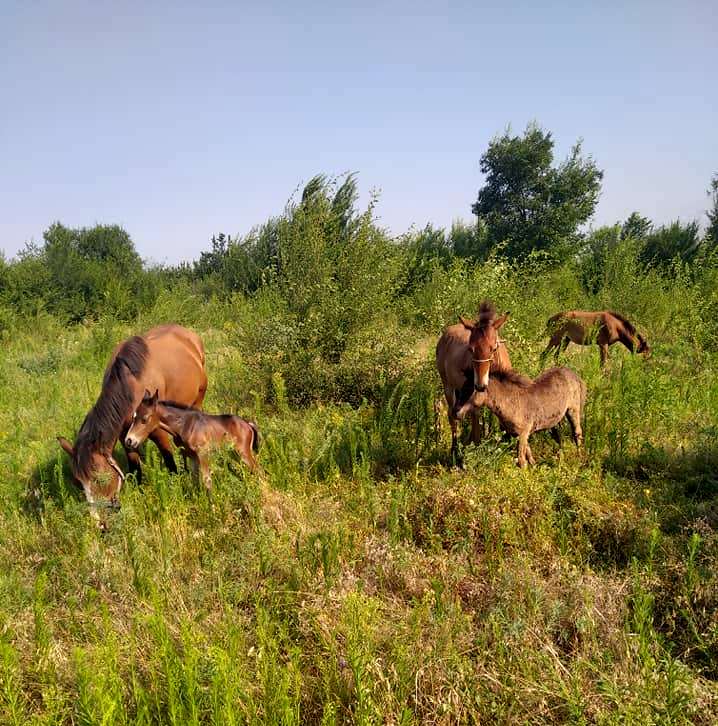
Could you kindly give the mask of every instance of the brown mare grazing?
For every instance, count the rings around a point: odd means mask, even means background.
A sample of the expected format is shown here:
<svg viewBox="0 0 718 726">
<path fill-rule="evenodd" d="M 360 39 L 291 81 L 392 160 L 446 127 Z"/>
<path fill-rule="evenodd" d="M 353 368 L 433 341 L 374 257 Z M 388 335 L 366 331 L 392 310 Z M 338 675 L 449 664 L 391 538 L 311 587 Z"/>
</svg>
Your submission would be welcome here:
<svg viewBox="0 0 718 726">
<path fill-rule="evenodd" d="M 196 409 L 169 401 L 160 401 L 158 391 L 152 395 L 147 391 L 133 417 L 133 422 L 126 436 L 125 445 L 129 448 L 136 448 L 155 431 L 161 430 L 172 436 L 177 444 L 188 455 L 196 473 L 201 472 L 205 487 L 211 490 L 211 476 L 208 459 L 211 450 L 228 441 L 252 471 L 256 469 L 256 460 L 253 454 L 258 450 L 259 440 L 259 432 L 256 425 L 232 414 L 216 415 L 207 414 Z"/>
<path fill-rule="evenodd" d="M 121 343 L 113 353 L 105 373 L 99 398 L 84 420 L 73 447 L 66 438 L 58 437 L 59 444 L 70 456 L 73 476 L 83 489 L 88 502 L 92 505 L 102 502 L 115 504 L 125 476 L 113 456 L 114 447 L 119 438 L 123 441 L 132 421 L 133 414 L 147 388 L 158 389 L 161 396 L 196 406 L 201 406 L 207 387 L 204 347 L 197 333 L 177 325 L 169 324 L 150 329 L 144 336 L 134 336 Z M 158 430 L 150 437 L 160 449 L 166 464 L 171 471 L 176 472 L 169 436 L 163 430 Z M 130 471 L 135 471 L 139 481 L 141 475 L 139 453 L 126 449 Z M 98 516 L 93 507 L 93 516 Z"/>
<path fill-rule="evenodd" d="M 498 332 L 509 316 L 509 312 L 496 319 L 496 309 L 491 302 L 483 301 L 480 306 L 478 319 L 474 322 L 467 321 L 460 315 L 460 323 L 452 325 L 446 328 L 438 341 L 436 349 L 436 365 L 443 384 L 452 436 L 452 456 L 457 457 L 457 424 L 456 409 L 470 399 L 475 387 L 480 390 L 488 385 L 489 373 L 511 369 L 511 361 L 505 345 L 498 337 Z M 477 413 L 472 411 L 472 439 L 475 443 L 479 439 Z"/>
<path fill-rule="evenodd" d="M 535 463 L 528 441 L 530 435 L 536 431 L 554 429 L 565 416 L 571 425 L 574 440 L 577 446 L 581 445 L 583 437 L 581 424 L 586 395 L 586 386 L 580 377 L 570 369 L 556 366 L 545 371 L 533 381 L 513 371 L 502 371 L 492 372 L 487 387 L 482 391 L 476 390 L 473 395 L 455 414 L 461 418 L 477 407 L 486 406 L 497 416 L 504 431 L 518 438 L 518 465 L 523 468 L 529 463 Z M 560 442 L 557 430 L 551 433 Z"/>
<path fill-rule="evenodd" d="M 599 345 L 601 367 L 605 366 L 608 358 L 608 347 L 619 341 L 630 350 L 647 355 L 651 351 L 648 343 L 625 317 L 613 311 L 599 311 L 595 312 L 579 311 L 565 311 L 552 316 L 547 323 L 547 328 L 552 335 L 542 357 L 547 356 L 553 347 L 555 350 L 555 359 L 572 342 L 581 345 L 589 345 L 595 342 Z"/>
</svg>

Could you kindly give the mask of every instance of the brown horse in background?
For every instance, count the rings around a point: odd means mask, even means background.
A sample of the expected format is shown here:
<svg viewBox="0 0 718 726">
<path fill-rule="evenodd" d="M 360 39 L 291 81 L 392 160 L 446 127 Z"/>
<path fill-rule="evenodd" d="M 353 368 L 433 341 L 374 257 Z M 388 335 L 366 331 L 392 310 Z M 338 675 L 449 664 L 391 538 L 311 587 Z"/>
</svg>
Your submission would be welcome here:
<svg viewBox="0 0 718 726">
<path fill-rule="evenodd" d="M 651 352 L 647 342 L 636 330 L 632 323 L 618 313 L 611 311 L 565 311 L 552 316 L 547 322 L 547 328 L 551 335 L 549 342 L 541 358 L 545 358 L 554 348 L 556 361 L 561 353 L 571 342 L 581 345 L 599 344 L 601 366 L 605 367 L 608 357 L 608 347 L 619 341 L 632 352 L 636 352 L 647 355 Z"/>
<path fill-rule="evenodd" d="M 523 468 L 528 464 L 535 464 L 529 442 L 530 434 L 542 430 L 551 430 L 556 440 L 560 443 L 557 427 L 564 417 L 569 420 L 576 445 L 580 446 L 583 440 L 582 419 L 586 396 L 586 385 L 578 375 L 566 367 L 555 367 L 543 372 L 534 381 L 513 371 L 501 371 L 493 372 L 485 389 L 475 391 L 472 397 L 455 413 L 460 418 L 479 407 L 486 406 L 498 417 L 503 430 L 518 438 L 518 465 Z"/>
<path fill-rule="evenodd" d="M 179 405 L 175 402 L 159 400 L 158 390 L 151 396 L 147 390 L 143 399 L 133 416 L 133 421 L 125 440 L 126 447 L 135 449 L 148 437 L 160 429 L 169 434 L 189 458 L 196 474 L 201 473 L 205 488 L 211 490 L 211 475 L 208 458 L 210 453 L 225 442 L 230 443 L 251 471 L 255 471 L 257 467 L 255 456 L 259 446 L 259 432 L 255 423 L 231 414 L 211 415 L 188 406 Z"/>
<path fill-rule="evenodd" d="M 161 396 L 195 406 L 201 406 L 207 387 L 204 349 L 198 334 L 178 325 L 170 324 L 151 329 L 144 336 L 134 336 L 117 346 L 106 369 L 99 398 L 84 420 L 74 446 L 65 438 L 57 437 L 61 447 L 69 454 L 74 478 L 83 489 L 88 502 L 92 505 L 99 501 L 115 503 L 125 475 L 114 458 L 113 451 L 118 438 L 123 440 L 132 422 L 132 417 L 147 388 L 159 390 Z M 150 437 L 159 448 L 166 464 L 171 471 L 177 472 L 169 437 L 163 430 L 158 430 Z M 141 477 L 139 452 L 126 449 L 130 471 Z"/>
<path fill-rule="evenodd" d="M 460 316 L 460 323 L 448 326 L 441 335 L 436 348 L 436 365 L 443 384 L 452 436 L 452 457 L 457 455 L 457 424 L 456 410 L 470 399 L 475 389 L 486 389 L 490 372 L 511 370 L 511 361 L 504 342 L 499 339 L 498 332 L 509 317 L 509 312 L 498 318 L 493 303 L 485 301 L 480 304 L 479 315 L 476 321 L 468 321 Z M 472 440 L 476 443 L 479 439 L 477 413 L 472 411 Z"/>
</svg>

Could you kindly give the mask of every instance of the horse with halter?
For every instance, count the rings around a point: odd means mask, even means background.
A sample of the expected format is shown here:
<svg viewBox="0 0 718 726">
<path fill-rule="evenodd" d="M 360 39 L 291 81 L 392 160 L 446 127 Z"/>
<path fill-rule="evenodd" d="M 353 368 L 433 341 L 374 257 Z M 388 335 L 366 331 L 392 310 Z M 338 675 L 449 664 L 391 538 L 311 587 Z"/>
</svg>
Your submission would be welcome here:
<svg viewBox="0 0 718 726">
<path fill-rule="evenodd" d="M 134 336 L 122 342 L 114 351 L 105 372 L 100 395 L 82 423 L 74 445 L 62 437 L 58 437 L 59 444 L 69 455 L 74 479 L 82 488 L 96 518 L 98 506 L 117 506 L 117 500 L 125 475 L 114 457 L 114 448 L 119 438 L 123 442 L 132 422 L 132 417 L 143 396 L 146 389 L 158 390 L 161 396 L 200 408 L 207 388 L 204 348 L 198 334 L 174 323 L 153 328 L 141 336 Z M 166 464 L 171 471 L 176 472 L 170 439 L 165 431 L 158 429 L 149 437 L 158 447 Z M 125 447 L 129 468 L 141 481 L 140 456 L 136 450 Z"/>
<path fill-rule="evenodd" d="M 470 399 L 475 390 L 484 390 L 488 384 L 490 372 L 511 370 L 511 361 L 504 342 L 499 337 L 498 332 L 508 319 L 509 312 L 497 318 L 495 307 L 489 301 L 483 301 L 480 306 L 478 318 L 474 321 L 469 321 L 460 316 L 460 323 L 448 326 L 441 335 L 436 348 L 436 365 L 443 384 L 452 436 L 452 456 L 456 459 L 458 418 L 455 412 Z M 480 438 L 476 409 L 471 411 L 472 419 L 472 439 L 475 443 Z"/>
</svg>

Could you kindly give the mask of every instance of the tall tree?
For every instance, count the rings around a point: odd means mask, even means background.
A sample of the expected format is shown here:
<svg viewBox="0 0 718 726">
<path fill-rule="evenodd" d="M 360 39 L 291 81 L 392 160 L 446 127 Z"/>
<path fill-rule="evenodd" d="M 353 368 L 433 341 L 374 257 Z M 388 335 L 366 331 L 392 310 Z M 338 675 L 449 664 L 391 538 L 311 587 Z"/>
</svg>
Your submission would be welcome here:
<svg viewBox="0 0 718 726">
<path fill-rule="evenodd" d="M 652 226 L 652 222 L 647 218 L 634 211 L 626 220 L 621 227 L 620 239 L 625 239 L 630 238 L 639 240 L 644 239 L 651 230 Z"/>
<path fill-rule="evenodd" d="M 718 173 L 715 173 L 711 181 L 708 194 L 712 201 L 712 208 L 706 212 L 709 220 L 708 226 L 706 232 L 706 241 L 713 247 L 718 246 Z"/>
<path fill-rule="evenodd" d="M 486 183 L 479 191 L 477 200 L 472 206 L 472 212 L 488 226 L 490 246 L 505 244 L 505 254 L 512 259 L 521 258 L 533 250 L 546 250 L 563 245 L 574 247 L 578 239 L 578 230 L 593 214 L 600 192 L 603 173 L 590 158 L 582 158 L 580 141 L 575 144 L 564 162 L 554 167 L 554 142 L 550 133 L 535 125 L 529 125 L 522 136 L 514 136 L 508 131 L 492 141 L 480 161 L 480 169 L 486 176 Z"/>
<path fill-rule="evenodd" d="M 667 225 L 655 229 L 645 236 L 643 248 L 639 256 L 644 263 L 667 267 L 676 259 L 688 263 L 695 259 L 702 247 L 698 221 L 693 221 L 683 224 L 679 219 Z"/>
</svg>

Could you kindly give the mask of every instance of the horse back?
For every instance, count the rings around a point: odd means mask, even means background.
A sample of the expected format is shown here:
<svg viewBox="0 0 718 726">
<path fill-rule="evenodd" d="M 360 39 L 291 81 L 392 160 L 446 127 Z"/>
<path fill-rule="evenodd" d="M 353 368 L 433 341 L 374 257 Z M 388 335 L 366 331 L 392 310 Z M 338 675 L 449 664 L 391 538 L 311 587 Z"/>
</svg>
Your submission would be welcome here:
<svg viewBox="0 0 718 726">
<path fill-rule="evenodd" d="M 469 347 L 470 332 L 461 324 L 453 324 L 444 330 L 437 344 L 436 351 L 436 365 L 443 383 L 454 389 L 460 389 L 466 381 L 465 370 L 472 370 L 471 353 Z"/>
<path fill-rule="evenodd" d="M 158 389 L 160 400 L 174 401 L 182 405 L 195 406 L 200 405 L 207 386 L 207 379 L 205 369 L 205 352 L 200 338 L 195 332 L 178 325 L 171 324 L 157 327 L 150 330 L 143 337 L 147 345 L 148 353 L 145 369 L 141 380 L 142 394 L 146 388 L 152 393 Z"/>
</svg>

